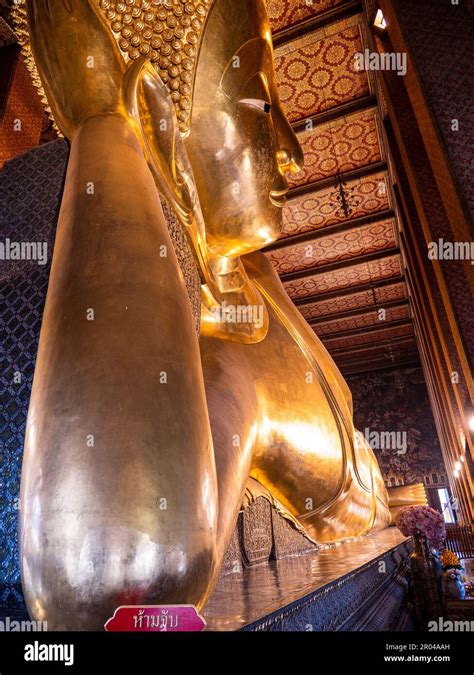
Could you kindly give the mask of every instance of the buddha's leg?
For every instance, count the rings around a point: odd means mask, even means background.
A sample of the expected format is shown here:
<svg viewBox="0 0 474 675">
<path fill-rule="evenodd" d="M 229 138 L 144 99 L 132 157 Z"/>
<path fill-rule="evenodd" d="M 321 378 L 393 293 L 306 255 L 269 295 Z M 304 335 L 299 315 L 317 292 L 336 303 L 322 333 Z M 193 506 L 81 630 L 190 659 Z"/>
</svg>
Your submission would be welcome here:
<svg viewBox="0 0 474 675">
<path fill-rule="evenodd" d="M 126 121 L 119 114 L 90 118 L 74 136 L 63 197 L 29 411 L 21 491 L 21 556 L 23 588 L 30 613 L 34 619 L 47 620 L 49 629 L 100 629 L 120 604 L 183 603 L 202 605 L 216 572 L 215 543 L 218 504 L 215 467 L 198 344 L 189 302 L 152 178 L 135 137 Z"/>
</svg>

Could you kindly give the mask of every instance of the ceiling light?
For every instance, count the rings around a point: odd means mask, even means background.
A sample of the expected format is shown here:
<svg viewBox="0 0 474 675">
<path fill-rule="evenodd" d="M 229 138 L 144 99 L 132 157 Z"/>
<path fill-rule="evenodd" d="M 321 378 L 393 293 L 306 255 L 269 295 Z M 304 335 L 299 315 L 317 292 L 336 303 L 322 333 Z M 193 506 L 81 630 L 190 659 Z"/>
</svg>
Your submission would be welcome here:
<svg viewBox="0 0 474 675">
<path fill-rule="evenodd" d="M 386 22 L 385 18 L 381 9 L 380 8 L 377 12 L 374 22 L 374 26 L 382 30 L 385 30 L 387 25 Z"/>
<path fill-rule="evenodd" d="M 456 471 L 460 472 L 459 471 L 461 470 L 462 466 L 461 462 L 457 461 L 454 466 Z"/>
<path fill-rule="evenodd" d="M 461 473 L 457 470 L 454 470 L 453 473 L 454 478 L 459 478 L 460 474 Z"/>
<path fill-rule="evenodd" d="M 471 415 L 468 421 L 469 430 L 474 431 L 474 415 Z"/>
</svg>

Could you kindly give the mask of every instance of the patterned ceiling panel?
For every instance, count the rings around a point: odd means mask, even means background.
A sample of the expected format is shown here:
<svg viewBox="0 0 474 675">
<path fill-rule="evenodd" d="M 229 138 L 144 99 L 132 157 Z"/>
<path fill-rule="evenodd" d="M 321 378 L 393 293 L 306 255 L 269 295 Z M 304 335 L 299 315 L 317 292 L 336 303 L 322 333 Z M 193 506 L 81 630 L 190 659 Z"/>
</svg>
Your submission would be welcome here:
<svg viewBox="0 0 474 675">
<path fill-rule="evenodd" d="M 387 354 L 381 354 L 376 360 L 372 359 L 354 360 L 348 360 L 335 359 L 336 364 L 343 375 L 348 377 L 352 374 L 372 370 L 381 370 L 394 367 L 402 367 L 406 360 L 405 356 L 415 365 L 419 363 L 419 358 L 416 345 L 406 355 L 398 352 L 391 355 Z"/>
<path fill-rule="evenodd" d="M 375 289 L 375 294 L 376 300 L 378 304 L 383 306 L 383 303 L 391 302 L 396 300 L 403 299 L 407 299 L 405 286 L 404 282 L 392 285 L 381 288 Z"/>
<path fill-rule="evenodd" d="M 379 316 L 378 311 L 368 312 L 358 315 L 328 322 L 313 327 L 319 336 L 328 335 L 334 333 L 350 330 L 381 325 L 382 322 Z M 396 307 L 387 309 L 383 322 L 387 324 L 391 322 L 410 318 L 408 307 L 404 307 Z"/>
<path fill-rule="evenodd" d="M 384 221 L 373 223 L 345 231 L 322 237 L 312 242 L 310 241 L 267 252 L 267 256 L 274 266 L 279 275 L 320 266 L 329 263 L 346 260 L 360 255 L 382 251 L 395 246 L 395 239 L 394 224 L 392 218 Z"/>
<path fill-rule="evenodd" d="M 347 289 L 353 286 L 372 282 L 376 282 L 401 275 L 401 267 L 399 254 L 385 259 L 356 265 L 351 267 L 322 274 L 315 275 L 284 283 L 285 290 L 293 300 L 339 290 Z"/>
<path fill-rule="evenodd" d="M 324 226 L 344 222 L 347 218 L 340 208 L 336 200 L 337 194 L 335 186 L 289 200 L 283 211 L 283 225 L 281 238 L 304 233 L 319 229 Z M 352 210 L 350 219 L 361 217 L 390 208 L 388 179 L 386 173 L 382 173 L 346 182 L 347 191 L 352 190 Z"/>
<path fill-rule="evenodd" d="M 358 345 L 371 344 L 377 341 L 382 341 L 391 340 L 402 337 L 414 335 L 413 327 L 410 323 L 409 325 L 396 327 L 374 332 L 369 332 L 358 335 L 330 339 L 323 342 L 330 353 L 332 349 L 351 348 Z"/>
<path fill-rule="evenodd" d="M 350 360 L 354 362 L 378 358 L 382 356 L 390 358 L 390 354 L 398 357 L 402 357 L 409 352 L 417 349 L 415 338 L 409 335 L 405 338 L 402 338 L 403 342 L 398 342 L 391 344 L 376 343 L 365 347 L 359 347 L 355 352 L 350 350 L 344 351 L 334 354 L 333 358 L 340 362 L 345 360 L 346 364 Z"/>
<path fill-rule="evenodd" d="M 276 49 L 275 54 L 275 65 L 281 102 L 289 120 L 295 122 L 323 111 L 369 94 L 370 90 L 367 72 L 355 70 L 354 53 L 364 51 L 358 17 L 354 17 L 336 23 L 297 39 Z"/>
<path fill-rule="evenodd" d="M 340 353 L 333 354 L 333 358 L 339 363 L 343 362 L 347 363 L 349 359 L 354 363 L 378 359 L 383 356 L 391 361 L 391 353 L 393 357 L 402 357 L 410 352 L 417 349 L 416 343 L 415 339 L 408 336 L 406 340 L 402 344 L 384 345 L 381 344 L 373 349 L 369 348 L 365 349 L 357 348 L 357 351 L 352 351 L 349 349 Z"/>
<path fill-rule="evenodd" d="M 377 303 L 386 302 L 393 300 L 405 300 L 405 291 L 403 283 L 399 283 L 388 286 L 384 289 L 374 289 L 374 293 L 371 290 L 345 295 L 327 300 L 323 301 L 310 303 L 299 307 L 301 313 L 306 320 L 315 319 L 350 310 L 371 308 L 375 305 L 374 296 Z M 388 291 L 382 296 L 378 291 Z"/>
<path fill-rule="evenodd" d="M 325 317 L 332 314 L 358 309 L 362 309 L 374 306 L 373 295 L 371 290 L 342 296 L 332 299 L 301 306 L 299 309 L 304 318 L 307 320 Z"/>
<path fill-rule="evenodd" d="M 394 353 L 391 355 L 387 353 L 378 355 L 377 359 L 366 358 L 361 360 L 357 359 L 344 359 L 336 358 L 335 362 L 342 374 L 345 376 L 355 373 L 371 370 L 381 370 L 403 364 L 406 360 L 402 353 Z M 416 346 L 406 355 L 410 361 L 414 363 L 418 362 L 419 358 L 417 353 Z"/>
<path fill-rule="evenodd" d="M 294 25 L 313 16 L 320 14 L 337 6 L 343 4 L 344 0 L 315 0 L 311 3 L 300 0 L 267 0 L 267 9 L 274 33 L 275 32 Z"/>
<path fill-rule="evenodd" d="M 300 133 L 298 139 L 303 149 L 305 160 L 303 169 L 297 174 L 289 175 L 289 182 L 291 187 L 305 185 L 334 175 L 338 172 L 342 173 L 375 163 L 382 159 L 377 126 L 377 112 L 373 110 L 353 114 Z"/>
<path fill-rule="evenodd" d="M 343 375 L 347 375 L 354 373 L 370 370 L 380 370 L 397 366 L 403 367 L 403 363 L 407 360 L 402 353 L 396 352 L 391 355 L 386 353 L 378 355 L 376 359 L 369 358 L 363 359 L 345 359 L 335 358 L 336 364 Z M 406 355 L 409 361 L 414 363 L 419 362 L 419 359 L 416 347 L 414 347 Z"/>
<path fill-rule="evenodd" d="M 7 103 L 0 128 L 0 168 L 6 162 L 38 145 L 44 116 L 43 106 L 32 83 L 30 75 L 22 61 L 18 60 L 14 66 Z M 11 133 L 17 119 L 22 120 L 21 133 Z"/>
</svg>

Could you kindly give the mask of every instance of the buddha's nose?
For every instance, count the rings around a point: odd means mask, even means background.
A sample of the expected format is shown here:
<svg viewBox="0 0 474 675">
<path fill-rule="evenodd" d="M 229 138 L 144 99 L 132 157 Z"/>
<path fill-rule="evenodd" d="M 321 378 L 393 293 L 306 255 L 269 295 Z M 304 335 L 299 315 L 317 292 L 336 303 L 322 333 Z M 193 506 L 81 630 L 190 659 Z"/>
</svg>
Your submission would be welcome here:
<svg viewBox="0 0 474 675">
<path fill-rule="evenodd" d="M 284 175 L 289 174 L 287 173 L 294 174 L 300 172 L 300 165 L 295 159 L 294 155 L 290 150 L 286 149 L 281 149 L 277 151 L 277 161 L 280 172 Z"/>
</svg>

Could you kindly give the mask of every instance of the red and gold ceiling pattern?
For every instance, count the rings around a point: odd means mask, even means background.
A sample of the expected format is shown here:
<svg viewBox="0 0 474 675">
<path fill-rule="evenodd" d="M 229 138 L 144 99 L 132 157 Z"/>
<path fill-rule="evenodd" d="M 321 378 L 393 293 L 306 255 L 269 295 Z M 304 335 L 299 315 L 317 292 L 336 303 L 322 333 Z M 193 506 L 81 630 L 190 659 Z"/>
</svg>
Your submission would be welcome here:
<svg viewBox="0 0 474 675">
<path fill-rule="evenodd" d="M 373 369 L 394 366 L 398 363 L 403 362 L 406 357 L 411 358 L 416 357 L 417 351 L 416 341 L 408 336 L 404 341 L 397 341 L 401 344 L 394 344 L 391 349 L 385 344 L 381 344 L 378 349 L 370 350 L 360 346 L 352 351 L 352 355 L 346 356 L 343 352 L 334 354 L 334 358 L 339 368 L 347 372 L 352 368 L 356 370 L 363 364 L 367 366 L 367 369 Z"/>
<path fill-rule="evenodd" d="M 363 328 L 367 328 L 405 319 L 410 319 L 409 311 L 407 306 L 402 306 L 390 308 L 385 310 L 385 317 L 382 321 L 379 310 L 366 312 L 353 316 L 342 319 L 335 320 L 322 323 L 315 326 L 315 330 L 320 337 L 325 335 Z"/>
<path fill-rule="evenodd" d="M 375 288 L 375 293 L 376 301 L 379 306 L 383 306 L 383 303 L 387 303 L 407 298 L 405 285 L 404 281 L 399 283 L 395 284 L 376 289 Z"/>
<path fill-rule="evenodd" d="M 403 283 L 398 283 L 382 288 L 377 288 L 345 295 L 322 301 L 316 301 L 299 307 L 301 313 L 306 320 L 319 319 L 343 312 L 360 309 L 362 311 L 366 309 L 383 308 L 383 304 L 388 302 L 405 300 L 405 292 Z"/>
<path fill-rule="evenodd" d="M 356 364 L 365 360 L 369 362 L 375 360 L 386 359 L 391 361 L 393 356 L 399 358 L 409 353 L 417 350 L 416 342 L 413 336 L 407 336 L 399 339 L 391 345 L 379 342 L 376 342 L 370 345 L 359 345 L 350 355 L 343 352 L 334 354 L 334 358 L 337 362 L 346 364 L 350 361 Z"/>
<path fill-rule="evenodd" d="M 44 114 L 43 106 L 34 88 L 29 74 L 23 62 L 18 59 L 14 66 L 10 82 L 7 104 L 0 122 L 0 168 L 9 160 L 37 146 L 40 138 Z"/>
<path fill-rule="evenodd" d="M 291 245 L 287 247 L 268 252 L 267 255 L 277 271 L 280 275 L 303 270 L 339 261 L 345 260 L 366 254 L 393 248 L 396 244 L 393 220 L 389 219 L 381 222 L 373 223 L 350 230 L 337 233 L 299 244 Z"/>
<path fill-rule="evenodd" d="M 394 340 L 406 336 L 410 336 L 414 334 L 412 324 L 408 324 L 405 326 L 399 326 L 395 328 L 387 328 L 387 329 L 374 332 L 368 332 L 358 335 L 353 335 L 346 337 L 333 338 L 328 340 L 323 340 L 324 344 L 329 351 L 333 349 L 349 348 L 378 341 L 385 341 Z"/>
<path fill-rule="evenodd" d="M 274 32 L 284 29 L 338 6 L 342 4 L 346 0 L 313 0 L 313 2 L 306 2 L 306 0 L 297 0 L 297 3 L 293 0 L 267 0 L 267 9 L 272 26 Z"/>
<path fill-rule="evenodd" d="M 304 170 L 290 178 L 290 188 L 303 191 L 304 195 L 290 197 L 284 212 L 284 230 L 281 238 L 319 231 L 311 242 L 296 244 L 290 240 L 287 246 L 266 252 L 279 273 L 298 272 L 299 278 L 283 283 L 292 300 L 316 299 L 298 307 L 307 319 L 324 319 L 315 327 L 329 349 L 335 349 L 338 361 L 352 371 L 362 359 L 376 358 L 377 368 L 392 364 L 416 348 L 412 326 L 390 327 L 390 323 L 400 320 L 410 322 L 407 305 L 387 308 L 387 328 L 378 329 L 378 310 L 384 303 L 406 300 L 405 284 L 397 281 L 404 275 L 399 254 L 363 263 L 357 262 L 359 255 L 381 252 L 397 247 L 396 222 L 383 216 L 383 212 L 392 208 L 390 180 L 386 171 L 345 182 L 348 189 L 353 188 L 355 201 L 349 219 L 337 210 L 335 187 L 318 187 L 318 181 L 327 181 L 337 175 L 363 170 L 385 160 L 378 108 L 367 109 L 362 99 L 374 91 L 367 73 L 355 69 L 354 54 L 368 46 L 365 39 L 363 14 L 354 15 L 354 4 L 346 0 L 266 0 L 274 32 L 280 32 L 280 42 L 275 53 L 275 62 L 282 104 L 292 124 L 324 112 L 330 112 L 331 120 L 298 133 L 306 158 Z M 351 227 L 352 219 L 380 214 L 380 220 Z M 350 103 L 352 113 L 338 116 L 334 108 Z M 334 334 L 361 329 L 361 334 L 336 338 Z M 392 348 L 379 343 L 397 338 Z M 320 230 L 338 224 L 332 234 Z M 299 24 L 294 34 L 281 32 Z M 322 18 L 317 30 L 311 18 Z M 346 318 L 335 318 L 341 311 L 350 313 Z M 359 101 L 361 108 L 355 112 L 353 104 Z M 403 338 L 403 347 L 396 344 Z"/>
<path fill-rule="evenodd" d="M 342 21 L 277 48 L 275 54 L 275 64 L 281 101 L 286 114 L 292 123 L 363 96 L 370 93 L 369 82 L 366 71 L 356 71 L 354 53 L 364 51 L 358 18 Z"/>
<path fill-rule="evenodd" d="M 347 219 L 337 203 L 337 188 L 333 186 L 290 199 L 284 208 L 282 238 L 301 234 L 320 229 L 324 227 L 343 222 Z M 386 174 L 382 172 L 378 175 L 361 178 L 345 183 L 345 189 L 351 193 L 350 201 L 352 205 L 350 219 L 367 216 L 390 208 L 389 193 L 389 188 Z"/>
<path fill-rule="evenodd" d="M 306 320 L 317 319 L 346 311 L 361 309 L 374 306 L 374 297 L 372 291 L 369 290 L 356 293 L 349 294 L 332 299 L 319 302 L 310 303 L 299 308 L 301 313 Z"/>
<path fill-rule="evenodd" d="M 343 173 L 381 161 L 382 157 L 377 127 L 377 112 L 373 110 L 366 112 L 353 114 L 339 120 L 320 125 L 312 129 L 298 134 L 298 139 L 303 149 L 305 161 L 304 166 L 298 174 L 290 175 L 289 182 L 291 187 L 305 185 L 334 175 L 338 172 Z"/>
<path fill-rule="evenodd" d="M 298 135 L 305 157 L 303 170 L 289 178 L 290 194 L 283 216 L 282 247 L 267 250 L 266 254 L 283 279 L 284 287 L 293 300 L 311 300 L 304 304 L 298 302 L 298 309 L 307 320 L 317 320 L 316 330 L 330 351 L 334 349 L 343 367 L 353 372 L 364 357 L 366 361 L 362 370 L 370 368 L 370 354 L 379 368 L 403 361 L 407 352 L 410 359 L 416 359 L 416 345 L 408 307 L 400 253 L 361 263 L 358 257 L 398 248 L 397 217 L 387 219 L 387 211 L 394 210 L 389 172 L 384 170 L 374 175 L 369 168 L 386 161 L 379 107 L 367 108 L 361 99 L 375 92 L 366 72 L 355 70 L 354 54 L 368 48 L 360 16 L 350 16 L 349 5 L 346 19 L 340 17 L 346 3 L 340 2 L 339 20 L 334 18 L 317 30 L 304 22 L 315 14 L 331 11 L 337 3 L 320 2 L 307 5 L 299 0 L 268 0 L 275 32 L 301 23 L 297 31 L 282 34 L 276 53 L 276 66 L 282 104 L 291 122 L 301 122 Z M 337 200 L 337 183 L 328 186 L 332 179 L 341 174 L 352 201 L 349 215 L 342 212 Z M 326 111 L 331 112 L 329 121 L 310 124 L 308 120 Z M 386 309 L 386 326 L 380 326 L 378 310 L 388 303 L 396 304 Z M 334 109 L 349 103 L 353 112 L 338 116 Z M 389 342 L 401 337 L 407 339 L 402 349 Z M 335 334 L 356 331 L 356 335 L 336 338 Z M 350 172 L 356 172 L 359 178 L 348 180 Z M 284 276 L 293 273 L 297 279 L 285 280 Z M 351 226 L 351 220 L 365 219 Z"/>
<path fill-rule="evenodd" d="M 401 268 L 400 257 L 398 254 L 387 258 L 366 263 L 362 263 L 352 266 L 322 274 L 318 274 L 291 281 L 284 282 L 285 290 L 293 300 L 306 298 L 312 296 L 348 289 L 354 286 L 382 281 L 401 275 Z"/>
</svg>

